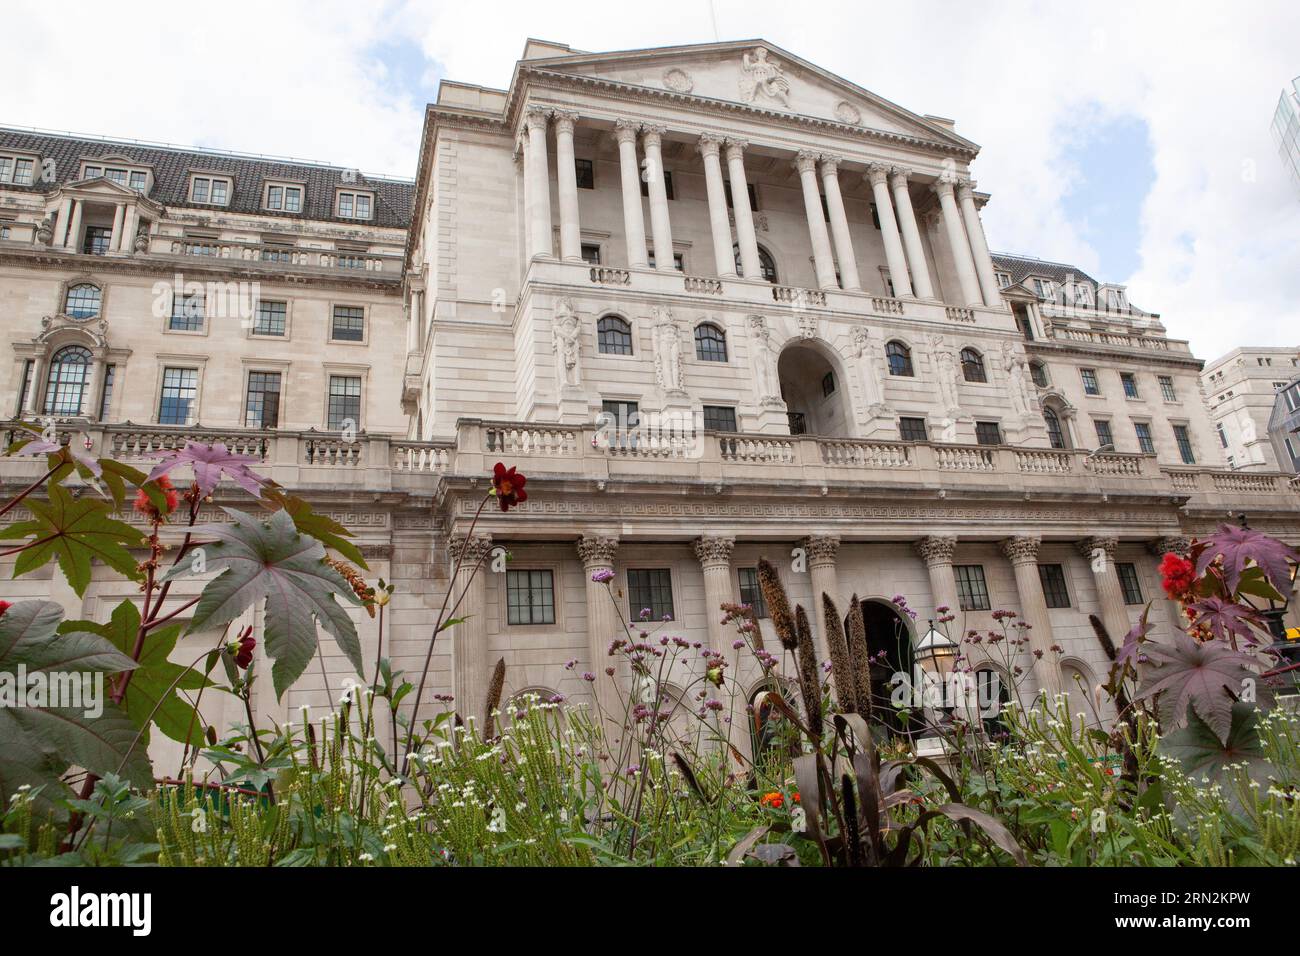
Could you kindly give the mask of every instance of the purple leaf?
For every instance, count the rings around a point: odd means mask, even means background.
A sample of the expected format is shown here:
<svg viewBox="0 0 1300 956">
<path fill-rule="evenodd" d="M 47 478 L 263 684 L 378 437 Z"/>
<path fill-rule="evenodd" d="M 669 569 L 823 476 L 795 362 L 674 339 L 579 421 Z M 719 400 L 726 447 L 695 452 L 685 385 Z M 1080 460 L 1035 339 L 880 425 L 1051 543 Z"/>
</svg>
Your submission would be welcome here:
<svg viewBox="0 0 1300 956">
<path fill-rule="evenodd" d="M 1185 721 L 1189 704 L 1197 715 L 1208 724 L 1221 739 L 1227 739 L 1231 723 L 1233 703 L 1244 695 L 1247 687 L 1253 688 L 1256 702 L 1262 703 L 1272 694 L 1260 679 L 1258 659 L 1249 654 L 1237 651 L 1221 641 L 1198 642 L 1185 633 L 1176 632 L 1173 645 L 1149 642 L 1144 646 L 1149 664 L 1137 699 L 1147 699 L 1159 694 L 1159 713 L 1163 728 L 1172 729 Z"/>
<path fill-rule="evenodd" d="M 1245 605 L 1223 600 L 1221 597 L 1211 596 L 1189 606 L 1197 615 L 1197 623 L 1208 624 L 1215 639 L 1223 641 L 1230 641 L 1229 635 L 1240 637 L 1251 644 L 1258 644 L 1258 639 L 1251 627 L 1252 624 L 1263 628 L 1264 623 L 1255 610 Z"/>
<path fill-rule="evenodd" d="M 1300 561 L 1300 553 L 1278 540 L 1255 530 L 1227 525 L 1223 525 L 1205 541 L 1206 546 L 1196 559 L 1196 573 L 1203 576 L 1210 564 L 1221 555 L 1225 581 L 1230 591 L 1236 591 L 1241 575 L 1250 560 L 1259 567 L 1271 584 L 1286 598 L 1292 592 L 1289 562 Z"/>
<path fill-rule="evenodd" d="M 102 468 L 97 459 L 92 455 L 75 447 L 75 441 L 64 445 L 58 441 L 46 441 L 41 438 L 36 438 L 24 444 L 12 453 L 17 456 L 36 455 L 42 454 L 49 455 L 59 455 L 65 452 L 75 464 L 80 466 L 88 471 L 96 478 L 102 477 Z"/>
<path fill-rule="evenodd" d="M 1153 625 L 1148 621 L 1150 603 L 1144 609 L 1138 622 L 1134 624 L 1124 638 L 1122 646 L 1116 657 L 1115 662 L 1121 669 L 1127 664 L 1136 672 L 1141 652 L 1139 645 L 1144 642 Z"/>
<path fill-rule="evenodd" d="M 222 442 L 207 445 L 188 441 L 183 449 L 166 452 L 148 476 L 148 481 L 153 481 L 180 465 L 189 464 L 192 468 L 195 481 L 198 485 L 200 497 L 206 497 L 214 490 L 223 475 L 237 484 L 255 498 L 260 498 L 265 479 L 251 471 L 247 466 L 260 462 L 256 457 L 232 454 Z"/>
</svg>

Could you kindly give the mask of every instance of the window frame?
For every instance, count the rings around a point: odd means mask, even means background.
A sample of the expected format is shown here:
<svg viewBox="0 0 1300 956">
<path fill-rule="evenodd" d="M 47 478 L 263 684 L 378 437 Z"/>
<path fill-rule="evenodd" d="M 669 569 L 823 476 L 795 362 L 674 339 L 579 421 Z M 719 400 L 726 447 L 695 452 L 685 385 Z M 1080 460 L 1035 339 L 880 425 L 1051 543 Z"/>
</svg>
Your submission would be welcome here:
<svg viewBox="0 0 1300 956">
<path fill-rule="evenodd" d="M 40 406 L 42 414 L 58 418 L 76 418 L 84 414 L 94 375 L 94 355 L 91 349 L 76 342 L 62 345 L 51 353 L 46 370 Z M 75 411 L 68 411 L 69 405 L 64 403 L 55 408 L 50 401 L 69 394 L 71 386 L 76 388 L 77 401 Z M 81 368 L 81 376 L 79 382 L 61 375 L 61 369 Z M 75 354 L 79 357 L 84 356 L 84 361 L 55 361 L 65 354 Z M 56 377 L 56 369 L 60 370 L 60 377 Z"/>
<path fill-rule="evenodd" d="M 305 210 L 306 187 L 302 183 L 274 180 L 269 180 L 264 185 L 262 197 L 262 210 L 285 215 L 301 215 Z M 296 192 L 298 196 L 298 209 L 288 209 L 288 201 L 290 192 Z M 280 205 L 276 206 L 271 203 L 272 190 L 280 190 Z"/>
<path fill-rule="evenodd" d="M 283 419 L 284 409 L 284 393 L 286 369 L 282 368 L 249 367 L 245 370 L 244 381 L 244 394 L 242 419 L 244 428 L 278 429 Z M 276 377 L 278 387 L 273 393 L 264 389 L 258 392 L 263 396 L 274 393 L 277 397 L 275 404 L 275 422 L 265 425 L 264 403 L 263 412 L 257 424 L 249 424 L 249 407 L 254 388 L 254 376 L 272 376 Z"/>
<path fill-rule="evenodd" d="M 968 383 L 988 384 L 988 377 L 983 356 L 976 348 L 968 346 L 961 349 L 959 353 L 959 359 L 964 381 Z"/>
<path fill-rule="evenodd" d="M 160 356 L 161 361 L 154 410 L 155 423 L 159 425 L 168 425 L 180 427 L 188 427 L 200 419 L 198 411 L 201 399 L 202 375 L 203 368 L 201 364 L 186 364 L 184 359 L 174 359 Z M 167 389 L 172 386 L 168 385 L 168 372 L 193 373 L 193 392 L 185 419 L 181 421 L 163 421 L 163 410 Z"/>
<path fill-rule="evenodd" d="M 1050 609 L 1066 609 L 1072 607 L 1068 581 L 1063 564 L 1047 562 L 1038 564 L 1038 569 L 1040 584 L 1046 606 Z"/>
<path fill-rule="evenodd" d="M 729 362 L 726 331 L 719 325 L 711 321 L 703 321 L 696 325 L 693 334 L 696 358 L 698 361 L 724 364 Z"/>
<path fill-rule="evenodd" d="M 1108 444 L 1115 448 L 1113 428 L 1110 419 L 1102 418 L 1093 418 L 1094 429 L 1098 444 L 1097 447 L 1100 448 Z"/>
<path fill-rule="evenodd" d="M 1095 367 L 1082 367 L 1079 369 L 1084 395 L 1090 397 L 1099 397 L 1102 395 L 1099 378 Z"/>
<path fill-rule="evenodd" d="M 953 571 L 958 597 L 958 611 L 982 611 L 991 610 L 991 602 L 985 572 L 982 564 L 957 565 L 953 564 Z"/>
<path fill-rule="evenodd" d="M 906 377 L 915 378 L 915 368 L 912 358 L 912 350 L 906 343 L 899 339 L 891 339 L 885 343 L 884 351 L 889 375 L 893 377 Z M 894 360 L 897 356 L 901 363 L 899 370 L 895 371 L 895 364 Z M 896 351 L 890 350 L 896 347 Z"/>
<path fill-rule="evenodd" d="M 1140 400 L 1141 397 L 1135 372 L 1119 372 L 1124 397 L 1128 400 Z"/>
<path fill-rule="evenodd" d="M 649 607 L 652 613 L 645 623 L 664 621 L 663 615 L 656 611 L 656 598 L 652 597 L 648 603 L 637 599 L 633 582 L 633 575 L 656 575 L 656 583 L 646 584 L 652 592 L 657 587 L 661 588 L 666 580 L 670 614 L 669 621 L 676 621 L 674 575 L 672 566 L 647 566 L 630 567 L 625 569 L 628 597 L 628 621 L 633 624 L 641 624 L 640 610 Z"/>
<path fill-rule="evenodd" d="M 1169 375 L 1160 375 L 1157 377 L 1159 387 L 1164 401 L 1170 403 L 1178 403 L 1177 391 L 1173 377 Z"/>
<path fill-rule="evenodd" d="M 730 433 L 739 433 L 737 411 L 735 406 L 704 404 L 702 410 L 703 430 Z M 717 412 L 725 412 L 730 413 L 730 428 L 718 427 L 716 423 Z M 714 412 L 715 423 L 710 423 L 710 412 Z"/>
<path fill-rule="evenodd" d="M 8 160 L 8 175 L 0 174 L 0 183 L 7 185 L 20 186 L 30 186 L 35 184 L 37 170 L 41 165 L 38 157 L 29 154 L 17 153 L 5 153 L 0 155 L 0 164 Z M 28 164 L 27 171 L 27 178 L 24 180 L 19 178 L 19 168 L 22 163 Z"/>
<path fill-rule="evenodd" d="M 66 285 L 62 291 L 62 297 L 60 313 L 76 321 L 85 321 L 102 316 L 104 311 L 105 291 L 102 285 L 89 281 L 79 281 L 73 280 Z M 70 300 L 74 291 L 82 288 L 89 288 L 95 290 L 95 300 L 97 304 L 94 312 L 74 312 L 69 309 Z"/>
<path fill-rule="evenodd" d="M 505 609 L 505 622 L 507 627 L 555 627 L 559 620 L 556 581 L 558 576 L 554 568 L 547 566 L 508 568 L 502 582 L 502 605 Z M 532 575 L 544 575 L 547 580 L 543 593 L 549 596 L 549 602 L 544 600 L 537 604 L 531 599 L 535 590 L 539 589 L 541 585 L 534 585 Z M 529 599 L 525 605 L 512 603 L 512 594 L 523 590 Z M 523 589 L 512 587 L 512 578 L 520 575 L 530 576 Z M 528 620 L 514 620 L 516 610 L 521 608 L 527 611 Z M 549 610 L 549 619 L 536 620 L 537 612 Z"/>
<path fill-rule="evenodd" d="M 1140 452 L 1144 454 L 1156 454 L 1156 450 L 1150 421 L 1134 421 L 1134 432 L 1137 439 Z"/>
<path fill-rule="evenodd" d="M 206 285 L 200 292 L 186 295 L 183 288 L 173 288 L 172 305 L 164 320 L 164 334 L 205 335 L 208 328 Z M 189 314 L 190 302 L 200 302 L 200 309 L 197 316 L 199 323 L 197 327 L 175 327 L 173 323 L 180 317 L 188 324 L 196 317 Z M 177 313 L 179 299 L 181 312 Z"/>
<path fill-rule="evenodd" d="M 1195 447 L 1188 423 L 1170 423 L 1171 427 L 1175 440 L 1175 444 L 1179 452 L 1182 464 L 1187 465 L 1196 465 Z"/>
<path fill-rule="evenodd" d="M 263 299 L 259 298 L 256 309 L 248 330 L 249 337 L 277 341 L 287 341 L 290 337 L 291 311 L 291 299 Z M 258 325 L 264 305 L 283 305 L 282 324 L 282 331 L 278 333 L 259 332 Z"/>
<path fill-rule="evenodd" d="M 1116 562 L 1116 571 L 1124 598 L 1125 606 L 1143 605 L 1145 602 L 1140 579 L 1135 562 Z"/>
<path fill-rule="evenodd" d="M 595 163 L 593 159 L 575 157 L 575 177 L 578 189 L 595 190 Z M 585 167 L 586 173 L 582 172 Z"/>
<path fill-rule="evenodd" d="M 975 425 L 976 444 L 986 447 L 995 447 L 1005 443 L 1005 437 L 1002 432 L 999 420 L 976 420 Z M 986 440 L 989 428 L 992 428 L 998 441 L 992 442 Z"/>
<path fill-rule="evenodd" d="M 596 325 L 598 354 L 628 357 L 635 355 L 635 337 L 631 321 L 621 314 L 613 312 L 599 316 Z M 623 350 L 623 343 L 618 343 L 616 348 L 606 348 L 607 341 L 605 337 L 608 334 L 623 334 L 624 330 L 616 329 L 602 329 L 601 325 L 611 321 L 623 323 L 627 337 L 626 344 L 626 351 Z"/>
<path fill-rule="evenodd" d="M 371 190 L 348 188 L 336 188 L 333 210 L 336 218 L 366 222 L 374 220 L 376 207 L 376 194 Z M 357 207 L 357 200 L 364 197 L 368 204 L 368 215 L 364 216 L 356 215 Z M 350 213 L 343 213 L 344 196 L 349 197 Z"/>
<path fill-rule="evenodd" d="M 900 416 L 898 422 L 900 441 L 929 442 L 927 419 L 923 416 Z M 920 436 L 906 434 L 910 431 L 914 431 L 919 423 Z"/>
<path fill-rule="evenodd" d="M 355 396 L 343 394 L 339 398 L 357 398 L 357 413 L 355 419 L 358 434 L 364 428 L 365 403 L 367 384 L 367 376 L 362 370 L 325 366 L 325 375 L 324 412 L 322 419 L 326 432 L 343 431 L 343 421 L 352 416 L 345 416 L 339 420 L 338 426 L 333 425 L 331 402 L 334 397 L 333 384 L 335 379 L 356 379 L 359 383 L 359 393 Z"/>
<path fill-rule="evenodd" d="M 189 204 L 226 208 L 230 205 L 234 191 L 234 182 L 232 177 L 224 175 L 205 172 L 195 172 L 190 174 L 187 195 Z M 219 203 L 212 198 L 216 191 L 213 186 L 220 182 L 225 188 L 225 200 Z M 196 187 L 199 182 L 205 183 L 204 189 L 206 198 L 200 199 L 196 197 Z"/>
<path fill-rule="evenodd" d="M 755 620 L 769 619 L 770 615 L 759 584 L 757 567 L 737 567 L 738 594 L 740 603 L 749 605 L 752 609 Z M 752 582 L 746 582 L 746 575 L 752 575 Z M 752 600 L 745 599 L 748 592 Z"/>
<path fill-rule="evenodd" d="M 331 344 L 336 344 L 348 346 L 364 346 L 368 344 L 369 320 L 367 305 L 350 302 L 330 302 L 329 321 L 327 341 Z M 338 312 L 341 309 L 360 311 L 360 336 L 356 338 L 341 338 L 336 336 Z"/>
</svg>

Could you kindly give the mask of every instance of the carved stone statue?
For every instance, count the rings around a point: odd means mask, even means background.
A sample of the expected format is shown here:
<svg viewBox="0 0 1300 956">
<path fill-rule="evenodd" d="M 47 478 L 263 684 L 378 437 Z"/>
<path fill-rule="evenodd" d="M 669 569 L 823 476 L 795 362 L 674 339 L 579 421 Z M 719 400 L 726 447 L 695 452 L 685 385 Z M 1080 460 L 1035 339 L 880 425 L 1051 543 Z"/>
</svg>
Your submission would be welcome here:
<svg viewBox="0 0 1300 956">
<path fill-rule="evenodd" d="M 657 306 L 651 311 L 654 320 L 653 337 L 656 362 L 656 376 L 658 384 L 665 392 L 672 394 L 680 394 L 684 392 L 682 380 L 681 349 L 681 331 L 673 320 L 669 309 Z"/>
<path fill-rule="evenodd" d="M 150 240 L 146 227 L 141 225 L 136 234 L 133 241 L 133 247 L 135 252 L 148 252 Z"/>
<path fill-rule="evenodd" d="M 776 404 L 781 402 L 777 369 L 771 346 L 770 334 L 763 316 L 751 315 L 749 321 L 754 380 L 759 402 L 763 404 Z"/>
<path fill-rule="evenodd" d="M 1008 391 L 1016 417 L 1023 423 L 1029 417 L 1032 404 L 1029 389 L 1029 377 L 1024 354 L 1018 353 L 1011 342 L 1003 342 L 1003 365 L 1008 377 Z"/>
<path fill-rule="evenodd" d="M 956 360 L 952 350 L 941 335 L 933 335 L 930 340 L 931 351 L 935 362 L 937 384 L 942 406 L 947 415 L 954 416 L 960 412 L 960 405 L 958 383 L 958 369 Z"/>
<path fill-rule="evenodd" d="M 854 348 L 861 376 L 865 404 L 873 413 L 883 405 L 883 392 L 877 358 L 878 352 L 871 340 L 869 331 L 865 327 L 858 326 L 853 329 Z"/>
<path fill-rule="evenodd" d="M 54 223 L 54 215 L 50 214 L 40 221 L 36 229 L 36 238 L 38 243 L 49 246 L 52 243 Z"/>
<path fill-rule="evenodd" d="M 579 336 L 580 332 L 580 321 L 570 300 L 565 297 L 557 301 L 554 322 L 554 331 L 558 381 L 563 386 L 576 386 L 580 384 L 581 375 L 579 366 L 580 352 Z"/>
<path fill-rule="evenodd" d="M 757 47 L 754 51 L 743 53 L 742 64 L 743 75 L 740 80 L 740 88 L 742 99 L 746 102 L 754 103 L 759 92 L 775 100 L 787 109 L 790 108 L 789 98 L 790 86 L 783 74 L 782 68 L 777 61 L 768 59 L 768 51 L 762 47 Z"/>
</svg>

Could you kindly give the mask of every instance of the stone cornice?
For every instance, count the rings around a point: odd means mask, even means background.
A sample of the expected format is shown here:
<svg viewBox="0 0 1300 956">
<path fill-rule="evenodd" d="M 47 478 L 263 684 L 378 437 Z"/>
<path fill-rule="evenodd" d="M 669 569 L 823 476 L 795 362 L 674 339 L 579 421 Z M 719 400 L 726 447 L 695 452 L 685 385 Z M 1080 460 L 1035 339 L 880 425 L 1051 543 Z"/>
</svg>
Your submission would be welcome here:
<svg viewBox="0 0 1300 956">
<path fill-rule="evenodd" d="M 1024 342 L 1026 351 L 1039 354 L 1061 353 L 1092 358 L 1102 357 L 1113 358 L 1121 357 L 1130 358 L 1141 356 L 1143 361 L 1147 363 L 1194 369 L 1199 372 L 1204 366 L 1204 361 L 1188 353 L 1179 353 L 1162 350 L 1110 345 L 1098 343 L 1085 343 L 1055 339 L 1036 339 L 1031 342 Z"/>
</svg>

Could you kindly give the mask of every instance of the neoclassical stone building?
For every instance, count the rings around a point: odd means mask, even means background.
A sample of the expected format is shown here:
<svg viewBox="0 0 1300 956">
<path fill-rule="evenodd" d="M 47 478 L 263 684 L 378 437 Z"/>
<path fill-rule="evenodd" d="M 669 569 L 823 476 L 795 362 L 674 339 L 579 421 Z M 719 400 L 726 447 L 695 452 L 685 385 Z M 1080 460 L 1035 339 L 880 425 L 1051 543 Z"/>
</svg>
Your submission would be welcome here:
<svg viewBox="0 0 1300 956">
<path fill-rule="evenodd" d="M 991 610 L 1013 608 L 1033 623 L 1032 687 L 1092 686 L 1106 665 L 1086 617 L 1095 612 L 1120 636 L 1148 600 L 1160 625 L 1172 619 L 1155 574 L 1156 556 L 1244 510 L 1252 525 L 1300 543 L 1300 494 L 1275 473 L 1228 471 L 1200 389 L 1201 361 L 1124 293 L 1067 265 L 989 252 L 970 166 L 979 150 L 945 118 L 915 114 L 770 44 L 754 40 L 595 55 L 530 40 L 505 90 L 445 81 L 427 113 L 414 186 L 323 167 L 0 131 L 0 312 L 12 354 L 3 388 L 14 414 L 51 415 L 130 456 L 194 435 L 218 435 L 265 460 L 265 471 L 357 530 L 375 575 L 397 582 L 386 643 L 402 667 L 418 668 L 456 556 L 509 552 L 506 570 L 474 577 L 463 622 L 436 651 L 435 680 L 470 713 L 479 710 L 491 664 L 505 657 L 509 688 L 588 697 L 582 671 L 603 672 L 608 641 L 646 608 L 672 632 L 732 653 L 717 606 L 756 599 L 754 566 L 761 555 L 778 563 L 792 597 L 821 616 L 820 593 L 865 600 L 874 640 L 900 666 L 937 605 L 958 609 L 954 630 L 992 627 Z M 244 328 L 194 322 L 151 292 L 176 275 L 260 283 L 260 304 Z M 530 502 L 510 514 L 488 510 L 469 534 L 490 466 L 501 459 L 529 475 Z M 84 386 L 65 388 L 59 348 L 86 349 Z M 254 373 L 279 371 L 278 418 L 267 418 Z M 312 673 L 270 713 L 326 694 Z M 92 614 L 129 592 L 107 582 L 85 599 Z M 590 576 L 612 568 L 615 602 Z M 54 181 L 38 178 L 46 157 L 59 157 Z M 758 672 L 738 660 L 742 689 Z M 29 472 L 7 463 L 10 484 Z M 375 624 L 358 619 L 372 648 Z M 347 668 L 331 653 L 332 680 Z"/>
</svg>

